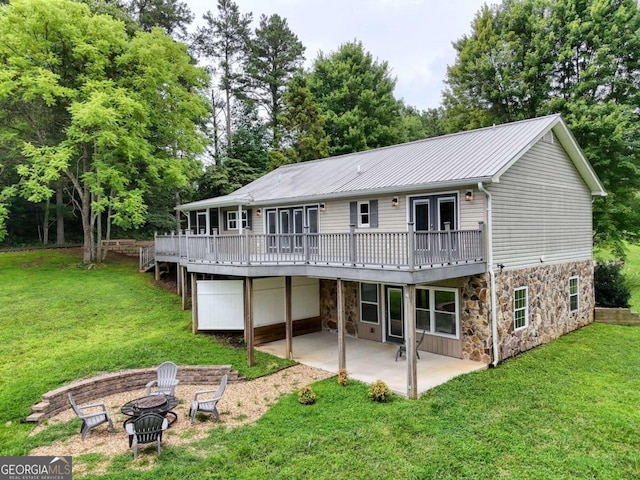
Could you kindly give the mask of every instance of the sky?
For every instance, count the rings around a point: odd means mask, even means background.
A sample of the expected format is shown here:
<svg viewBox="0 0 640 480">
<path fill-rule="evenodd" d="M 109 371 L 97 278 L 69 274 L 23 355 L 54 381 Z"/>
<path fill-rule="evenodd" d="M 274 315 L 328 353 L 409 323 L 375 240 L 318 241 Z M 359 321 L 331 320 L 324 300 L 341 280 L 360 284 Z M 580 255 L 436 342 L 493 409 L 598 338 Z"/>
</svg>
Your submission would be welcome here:
<svg viewBox="0 0 640 480">
<path fill-rule="evenodd" d="M 420 110 L 439 107 L 447 66 L 455 63 L 455 53 L 452 42 L 471 32 L 471 22 L 486 0 L 235 0 L 241 13 L 253 12 L 254 29 L 261 14 L 271 15 L 275 13 L 287 19 L 288 25 L 305 47 L 305 66 L 309 67 L 320 51 L 326 54 L 336 51 L 342 43 L 359 40 L 378 62 L 387 61 L 397 81 L 395 97 Z M 217 13 L 217 0 L 184 0 L 197 18 L 194 23 L 201 23 L 202 15 L 209 10 L 213 13 Z"/>
</svg>

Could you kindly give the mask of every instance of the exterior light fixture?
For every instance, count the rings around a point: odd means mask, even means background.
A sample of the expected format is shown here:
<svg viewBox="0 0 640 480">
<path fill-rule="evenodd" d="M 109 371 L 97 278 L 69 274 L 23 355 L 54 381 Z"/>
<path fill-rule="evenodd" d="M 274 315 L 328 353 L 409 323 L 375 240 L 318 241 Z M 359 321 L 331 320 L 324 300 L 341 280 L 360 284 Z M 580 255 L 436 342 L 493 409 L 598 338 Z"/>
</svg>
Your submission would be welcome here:
<svg viewBox="0 0 640 480">
<path fill-rule="evenodd" d="M 472 190 L 468 190 L 465 195 L 465 200 L 469 202 L 473 200 L 473 192 Z"/>
<path fill-rule="evenodd" d="M 257 209 L 256 214 L 259 217 L 263 216 L 262 215 L 262 211 L 261 209 Z"/>
<path fill-rule="evenodd" d="M 393 207 L 397 207 L 399 204 L 399 200 L 397 196 L 394 196 L 392 199 L 391 204 Z"/>
<path fill-rule="evenodd" d="M 326 207 L 325 203 L 320 203 L 319 208 L 320 206 L 320 211 L 325 211 Z"/>
</svg>

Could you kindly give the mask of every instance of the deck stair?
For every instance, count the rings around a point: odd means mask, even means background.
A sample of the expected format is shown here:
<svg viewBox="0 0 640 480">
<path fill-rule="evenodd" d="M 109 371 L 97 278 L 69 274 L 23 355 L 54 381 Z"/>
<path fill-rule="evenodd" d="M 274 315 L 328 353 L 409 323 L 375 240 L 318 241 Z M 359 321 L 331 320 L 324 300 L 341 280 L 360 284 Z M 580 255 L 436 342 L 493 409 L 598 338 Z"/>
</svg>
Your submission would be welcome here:
<svg viewBox="0 0 640 480">
<path fill-rule="evenodd" d="M 151 245 L 147 247 L 140 247 L 139 257 L 140 261 L 139 266 L 139 272 L 147 272 L 155 267 L 155 245 Z"/>
</svg>

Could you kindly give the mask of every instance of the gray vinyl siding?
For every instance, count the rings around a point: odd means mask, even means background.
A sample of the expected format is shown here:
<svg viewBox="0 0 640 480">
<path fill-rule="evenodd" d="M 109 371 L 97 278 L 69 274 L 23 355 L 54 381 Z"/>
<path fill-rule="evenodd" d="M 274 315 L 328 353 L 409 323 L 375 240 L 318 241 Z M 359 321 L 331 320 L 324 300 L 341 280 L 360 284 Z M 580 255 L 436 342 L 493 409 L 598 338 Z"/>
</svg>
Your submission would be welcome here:
<svg viewBox="0 0 640 480">
<path fill-rule="evenodd" d="M 462 190 L 459 195 L 460 203 L 459 213 L 460 225 L 460 230 L 474 230 L 479 228 L 479 222 L 486 222 L 486 197 L 483 193 L 478 191 L 477 187 L 472 189 L 473 193 L 473 200 L 469 202 L 465 201 L 465 196 L 466 190 Z"/>
<path fill-rule="evenodd" d="M 324 212 L 320 212 L 320 233 L 343 233 L 349 231 L 350 217 L 349 203 L 355 201 L 378 200 L 378 228 L 355 229 L 359 231 L 386 232 L 407 232 L 408 213 L 407 206 L 407 195 L 398 195 L 388 195 L 376 197 L 367 197 L 336 200 L 326 202 L 326 208 Z M 465 202 L 464 196 L 467 189 L 457 190 L 459 201 L 459 220 L 461 229 L 478 229 L 478 223 L 482 221 L 486 222 L 486 197 L 475 188 L 473 202 Z M 431 195 L 441 193 L 436 191 L 411 195 Z M 394 207 L 391 200 L 397 196 L 398 200 L 398 205 Z"/>
<path fill-rule="evenodd" d="M 590 191 L 555 137 L 553 144 L 540 140 L 501 177 L 499 183 L 492 184 L 489 191 L 493 194 L 493 232 L 494 262 L 509 268 L 538 265 L 542 262 L 553 263 L 589 259 L 592 255 L 592 199 Z"/>
</svg>

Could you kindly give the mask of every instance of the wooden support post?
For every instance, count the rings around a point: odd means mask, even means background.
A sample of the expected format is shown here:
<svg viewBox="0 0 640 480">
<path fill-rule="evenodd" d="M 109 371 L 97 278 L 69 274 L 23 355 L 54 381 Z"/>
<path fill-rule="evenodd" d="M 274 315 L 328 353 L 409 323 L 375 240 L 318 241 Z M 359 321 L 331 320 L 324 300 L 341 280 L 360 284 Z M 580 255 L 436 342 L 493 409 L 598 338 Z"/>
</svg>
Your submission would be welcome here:
<svg viewBox="0 0 640 480">
<path fill-rule="evenodd" d="M 292 276 L 285 276 L 285 303 L 286 307 L 285 316 L 285 330 L 286 346 L 285 357 L 288 359 L 293 359 L 292 346 L 293 329 L 292 322 Z"/>
<path fill-rule="evenodd" d="M 339 277 L 337 280 L 337 308 L 338 340 L 338 369 L 346 369 L 345 335 L 344 301 L 343 282 Z"/>
<path fill-rule="evenodd" d="M 407 375 L 407 396 L 411 399 L 418 399 L 417 376 L 416 326 L 415 317 L 416 293 L 416 285 L 406 285 L 404 288 L 404 310 L 406 341 Z"/>
<path fill-rule="evenodd" d="M 244 305 L 245 307 L 244 318 L 245 316 L 244 326 L 245 340 L 247 348 L 247 363 L 250 368 L 255 365 L 254 356 L 254 347 L 253 314 L 252 283 L 252 277 L 245 277 L 245 301 Z"/>
<path fill-rule="evenodd" d="M 188 283 L 187 269 L 183 268 L 181 273 L 182 281 L 181 302 L 182 310 L 186 310 L 187 308 Z M 192 286 L 192 292 L 193 290 L 193 285 Z M 193 278 L 193 273 L 191 277 Z"/>
<path fill-rule="evenodd" d="M 198 313 L 197 290 L 197 274 L 192 272 L 191 276 L 191 280 L 192 314 L 192 331 L 195 335 L 198 330 Z"/>
<path fill-rule="evenodd" d="M 159 263 L 156 261 L 154 261 L 154 266 L 155 270 L 154 275 L 155 273 L 155 281 L 159 281 L 160 279 Z"/>
<path fill-rule="evenodd" d="M 181 296 L 182 294 L 182 289 L 181 291 L 182 285 L 182 268 L 183 268 L 178 262 L 177 266 L 176 275 L 176 286 L 177 292 L 176 290 L 177 295 Z"/>
</svg>

